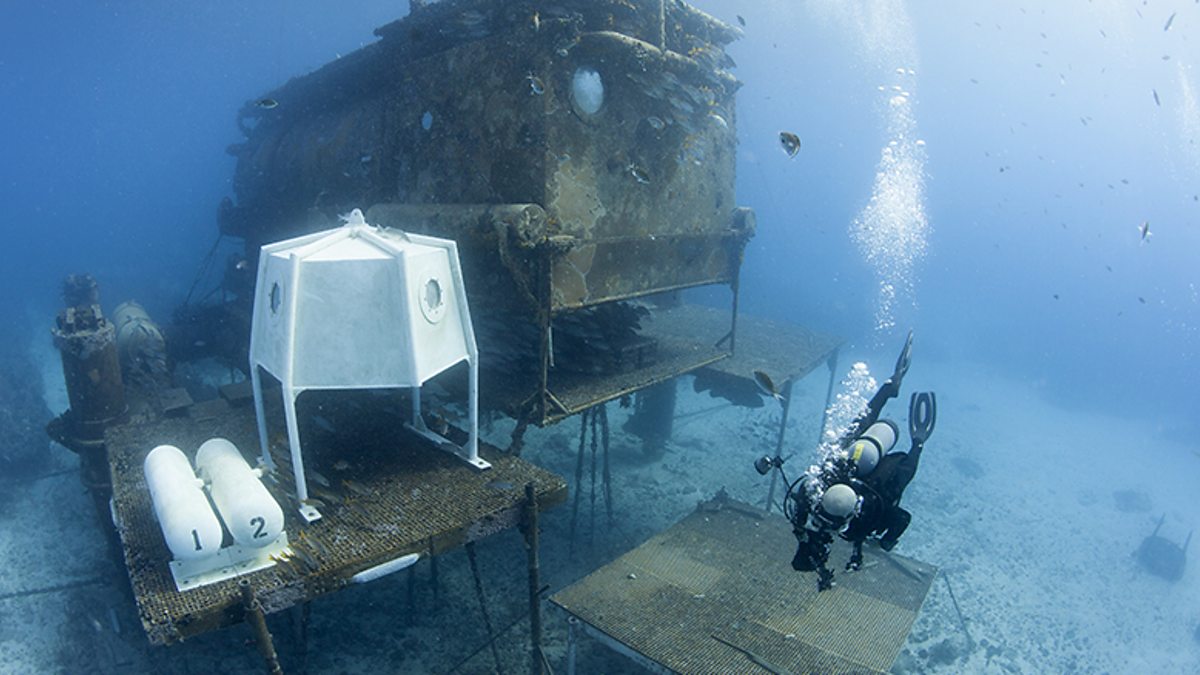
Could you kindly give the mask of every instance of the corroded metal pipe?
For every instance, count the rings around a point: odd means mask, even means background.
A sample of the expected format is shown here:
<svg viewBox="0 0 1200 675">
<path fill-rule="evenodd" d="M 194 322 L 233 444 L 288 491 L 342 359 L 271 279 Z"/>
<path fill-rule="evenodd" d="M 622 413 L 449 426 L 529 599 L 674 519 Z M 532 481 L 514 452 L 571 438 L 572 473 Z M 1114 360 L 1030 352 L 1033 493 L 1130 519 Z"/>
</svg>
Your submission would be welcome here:
<svg viewBox="0 0 1200 675">
<path fill-rule="evenodd" d="M 238 583 L 246 619 L 254 632 L 255 640 L 266 665 L 267 672 L 273 675 L 283 675 L 272 637 L 267 626 L 263 609 L 255 594 L 253 589 L 248 580 L 243 578 Z"/>
</svg>

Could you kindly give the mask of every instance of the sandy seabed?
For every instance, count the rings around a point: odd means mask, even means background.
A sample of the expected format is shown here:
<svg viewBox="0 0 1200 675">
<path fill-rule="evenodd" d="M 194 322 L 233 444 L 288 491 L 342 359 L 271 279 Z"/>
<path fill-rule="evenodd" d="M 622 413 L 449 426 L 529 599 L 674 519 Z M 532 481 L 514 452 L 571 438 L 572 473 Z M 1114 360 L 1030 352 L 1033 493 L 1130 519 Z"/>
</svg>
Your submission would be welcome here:
<svg viewBox="0 0 1200 675">
<path fill-rule="evenodd" d="M 1063 408 L 1043 399 L 1036 387 L 968 362 L 915 362 L 902 394 L 884 413 L 904 425 L 907 395 L 918 388 L 938 391 L 939 423 L 903 503 L 915 516 L 897 551 L 942 568 L 893 670 L 898 673 L 1021 672 L 1191 673 L 1200 671 L 1200 644 L 1193 635 L 1200 620 L 1200 587 L 1194 561 L 1181 582 L 1171 583 L 1142 571 L 1131 554 L 1165 513 L 1162 535 L 1181 542 L 1199 521 L 1200 448 L 1158 436 L 1148 423 Z M 44 479 L 0 482 L 0 673 L 257 673 L 263 669 L 245 626 L 234 627 L 163 649 L 148 646 L 127 588 L 124 568 L 114 562 L 70 452 L 54 446 Z M 302 656 L 290 612 L 269 617 L 286 672 L 345 673 L 497 672 L 528 672 L 527 585 L 523 542 L 517 532 L 505 532 L 477 546 L 490 622 L 503 636 L 468 659 L 487 639 L 467 557 L 462 550 L 438 558 L 438 594 L 434 597 L 429 560 L 417 564 L 412 575 L 400 574 L 312 602 L 307 651 Z M 610 403 L 613 523 L 608 525 L 599 484 L 593 513 L 589 470 L 585 474 L 573 555 L 570 546 L 571 501 L 542 514 L 542 577 L 553 593 L 673 524 L 723 487 L 735 498 L 762 504 L 770 482 L 753 471 L 753 459 L 774 450 L 780 409 L 773 404 L 756 409 L 737 408 L 693 391 L 690 378 L 681 378 L 674 436 L 662 458 L 648 458 L 637 439 L 620 430 L 629 412 Z M 796 386 L 786 448 L 793 475 L 812 460 L 826 384 L 823 368 Z M 530 429 L 523 457 L 574 481 L 579 424 L 573 419 L 547 429 Z M 584 638 L 579 648 L 580 673 L 642 672 L 635 664 Z M 547 605 L 544 612 L 546 650 L 555 672 L 565 672 L 565 617 Z M 56 355 L 47 344 L 34 350 L 45 366 L 48 404 L 57 412 L 67 406 Z M 499 422 L 489 429 L 490 440 L 504 446 L 512 423 Z"/>
</svg>

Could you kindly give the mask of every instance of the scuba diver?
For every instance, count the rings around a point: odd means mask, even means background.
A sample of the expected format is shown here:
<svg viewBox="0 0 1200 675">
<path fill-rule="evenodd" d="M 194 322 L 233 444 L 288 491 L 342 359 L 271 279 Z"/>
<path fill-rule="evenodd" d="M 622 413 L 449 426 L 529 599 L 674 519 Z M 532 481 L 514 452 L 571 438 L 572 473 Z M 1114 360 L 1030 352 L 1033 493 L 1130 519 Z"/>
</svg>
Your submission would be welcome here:
<svg viewBox="0 0 1200 675">
<path fill-rule="evenodd" d="M 916 473 L 924 445 L 936 424 L 936 395 L 932 392 L 917 392 L 910 398 L 909 421 L 911 444 L 909 451 L 885 454 L 874 462 L 869 459 L 878 450 L 870 445 L 862 450 L 851 452 L 851 458 L 860 453 L 864 458 L 856 462 L 857 478 L 850 483 L 862 500 L 857 514 L 840 536 L 853 544 L 853 552 L 846 566 L 846 570 L 858 570 L 862 564 L 862 546 L 867 537 L 878 537 L 880 549 L 891 551 L 911 521 L 911 514 L 899 505 L 903 492 Z M 893 425 L 892 441 L 894 445 L 895 429 Z"/>
<path fill-rule="evenodd" d="M 902 380 L 911 362 L 912 333 L 910 332 L 892 375 L 871 398 L 864 413 L 854 420 L 838 442 L 837 449 L 819 465 L 815 465 L 788 487 L 784 511 L 791 522 L 798 544 L 791 566 L 798 571 L 817 571 L 819 592 L 833 586 L 833 572 L 826 566 L 835 533 L 853 544 L 853 553 L 845 569 L 854 571 L 862 566 L 862 544 L 870 537 L 879 537 L 880 547 L 887 551 L 893 548 L 911 520 L 911 514 L 898 505 L 904 490 L 915 475 L 923 447 L 933 430 L 936 420 L 936 398 L 932 392 L 914 393 L 910 401 L 909 428 L 912 444 L 910 451 L 890 454 L 900 431 L 891 420 L 878 420 L 884 405 L 899 394 Z M 756 462 L 756 467 L 762 475 L 774 468 L 782 471 L 783 459 L 765 457 Z"/>
</svg>

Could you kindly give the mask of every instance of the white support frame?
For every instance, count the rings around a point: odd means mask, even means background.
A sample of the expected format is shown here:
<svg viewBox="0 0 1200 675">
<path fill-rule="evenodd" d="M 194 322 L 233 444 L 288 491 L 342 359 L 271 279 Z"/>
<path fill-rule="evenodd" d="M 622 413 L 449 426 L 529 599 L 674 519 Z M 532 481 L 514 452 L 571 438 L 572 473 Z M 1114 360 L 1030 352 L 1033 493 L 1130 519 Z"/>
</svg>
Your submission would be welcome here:
<svg viewBox="0 0 1200 675">
<path fill-rule="evenodd" d="M 404 426 L 434 444 L 438 448 L 452 453 L 477 470 L 489 469 L 492 465 L 478 455 L 478 353 L 455 242 L 421 235 L 402 233 L 405 239 L 417 244 L 447 249 L 456 300 L 459 304 L 467 350 L 469 374 L 469 430 L 467 444 L 460 446 L 427 428 L 420 414 L 421 387 L 412 387 L 412 422 Z M 289 359 L 294 359 L 297 292 L 301 260 L 349 237 L 362 237 L 385 249 L 394 249 L 395 244 L 376 233 L 370 226 L 348 226 L 336 230 L 263 246 L 259 256 L 268 256 L 280 247 L 296 248 L 290 254 L 289 288 L 293 291 L 286 300 L 289 304 L 286 353 Z M 346 389 L 354 387 L 295 387 L 292 368 L 288 367 L 283 374 L 270 373 L 280 381 L 291 458 L 300 514 L 307 524 L 323 517 L 318 509 L 310 504 L 299 434 L 295 403 L 300 394 L 310 389 Z M 260 369 L 271 371 L 254 360 L 256 336 L 252 330 L 250 350 L 250 368 L 262 462 L 271 472 L 276 469 L 271 458 Z M 266 268 L 260 260 L 255 293 L 261 293 L 265 284 Z"/>
</svg>

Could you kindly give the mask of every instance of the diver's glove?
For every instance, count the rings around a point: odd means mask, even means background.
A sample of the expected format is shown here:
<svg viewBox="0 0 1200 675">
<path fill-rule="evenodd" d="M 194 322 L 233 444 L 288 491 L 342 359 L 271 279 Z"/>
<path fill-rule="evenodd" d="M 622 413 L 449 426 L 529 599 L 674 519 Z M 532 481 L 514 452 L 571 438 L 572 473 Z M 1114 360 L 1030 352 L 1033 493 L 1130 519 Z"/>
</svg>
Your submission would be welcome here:
<svg viewBox="0 0 1200 675">
<path fill-rule="evenodd" d="M 911 396 L 909 411 L 909 429 L 914 448 L 922 447 L 932 433 L 936 423 L 936 397 L 934 392 L 916 392 Z"/>
</svg>

